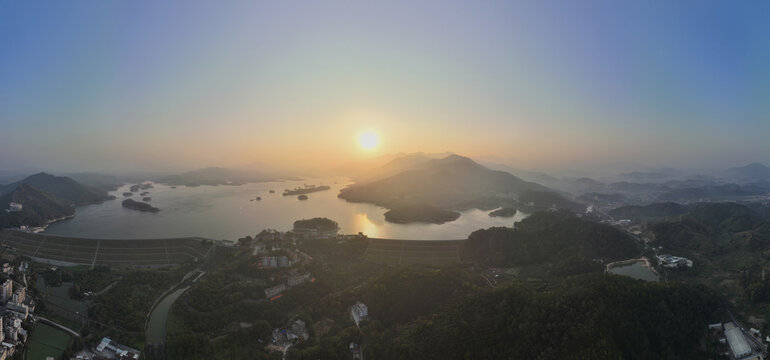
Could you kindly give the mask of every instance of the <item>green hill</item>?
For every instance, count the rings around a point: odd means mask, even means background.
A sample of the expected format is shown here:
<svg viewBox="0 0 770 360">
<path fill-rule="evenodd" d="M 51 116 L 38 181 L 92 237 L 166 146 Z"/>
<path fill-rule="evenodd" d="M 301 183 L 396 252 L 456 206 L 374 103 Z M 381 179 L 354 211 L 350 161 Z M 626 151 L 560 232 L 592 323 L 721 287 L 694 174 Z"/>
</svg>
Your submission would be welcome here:
<svg viewBox="0 0 770 360">
<path fill-rule="evenodd" d="M 619 207 L 610 211 L 609 214 L 617 218 L 644 219 L 648 219 L 672 217 L 680 216 L 687 211 L 687 206 L 667 201 L 666 203 L 656 203 L 644 206 L 636 205 Z"/>
<path fill-rule="evenodd" d="M 104 190 L 100 190 L 95 188 L 85 186 L 68 177 L 56 176 L 45 173 L 40 173 L 28 177 L 23 180 L 0 187 L 0 194 L 8 194 L 23 184 L 29 185 L 34 188 L 45 193 L 60 202 L 72 205 L 82 205 L 99 203 L 113 198 Z"/>
<path fill-rule="evenodd" d="M 518 282 L 503 288 L 469 295 L 456 304 L 439 308 L 401 326 L 382 326 L 392 319 L 380 315 L 371 307 L 372 321 L 362 328 L 367 359 L 571 359 L 675 359 L 714 358 L 714 354 L 701 350 L 697 345 L 706 333 L 707 324 L 719 319 L 720 298 L 702 286 L 642 282 L 619 276 L 590 275 L 571 278 L 540 290 Z M 395 298 L 409 293 L 397 285 L 382 291 Z"/>
<path fill-rule="evenodd" d="M 461 257 L 467 261 L 480 262 L 495 266 L 521 266 L 546 263 L 555 265 L 554 271 L 558 272 L 558 268 L 573 262 L 577 259 L 585 263 L 586 268 L 591 268 L 591 259 L 603 259 L 607 261 L 627 259 L 639 255 L 641 249 L 637 241 L 617 228 L 607 225 L 584 220 L 565 210 L 555 212 L 539 212 L 516 224 L 515 229 L 499 227 L 475 231 L 471 234 L 461 250 Z"/>
<path fill-rule="evenodd" d="M 45 225 L 52 220 L 74 215 L 74 207 L 58 200 L 49 195 L 38 190 L 27 184 L 21 184 L 9 193 L 0 196 L 0 229 L 5 228 L 13 228 L 23 226 L 40 227 Z M 8 209 L 11 202 L 17 203 L 22 205 L 22 210 L 15 212 L 9 212 L 5 210 Z"/>
</svg>

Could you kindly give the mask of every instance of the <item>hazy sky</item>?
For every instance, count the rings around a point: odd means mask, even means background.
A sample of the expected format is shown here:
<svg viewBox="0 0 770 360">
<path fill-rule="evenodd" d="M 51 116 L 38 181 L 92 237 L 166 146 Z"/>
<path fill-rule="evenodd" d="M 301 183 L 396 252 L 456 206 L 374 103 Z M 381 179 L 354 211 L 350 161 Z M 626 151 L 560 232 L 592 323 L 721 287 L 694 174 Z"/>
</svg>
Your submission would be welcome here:
<svg viewBox="0 0 770 360">
<path fill-rule="evenodd" d="M 137 1 L 24 1 L 0 0 L 0 168 L 36 167 L 86 169 L 180 169 L 211 165 L 229 166 L 256 162 L 322 166 L 385 153 L 421 151 L 451 151 L 471 156 L 492 155 L 514 159 L 524 168 L 574 168 L 620 164 L 644 164 L 652 166 L 715 167 L 770 161 L 770 10 L 769 2 L 647 1 L 498 1 Z M 379 133 L 383 144 L 368 154 L 357 147 L 355 137 L 367 129 Z"/>
</svg>

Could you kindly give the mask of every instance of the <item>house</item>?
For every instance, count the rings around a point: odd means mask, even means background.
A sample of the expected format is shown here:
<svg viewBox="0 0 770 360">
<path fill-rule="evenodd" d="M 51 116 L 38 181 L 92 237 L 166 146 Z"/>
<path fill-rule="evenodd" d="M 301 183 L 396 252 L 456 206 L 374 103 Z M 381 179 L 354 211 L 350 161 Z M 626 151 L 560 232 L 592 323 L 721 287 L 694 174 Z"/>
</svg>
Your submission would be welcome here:
<svg viewBox="0 0 770 360">
<path fill-rule="evenodd" d="M 264 290 L 265 294 L 268 299 L 280 294 L 286 289 L 286 285 L 282 284 L 280 284 L 275 286 L 268 288 Z"/>
<path fill-rule="evenodd" d="M 311 275 L 310 273 L 306 273 L 304 274 L 291 276 L 287 278 L 287 283 L 289 287 L 292 287 L 303 284 L 309 280 Z"/>
</svg>

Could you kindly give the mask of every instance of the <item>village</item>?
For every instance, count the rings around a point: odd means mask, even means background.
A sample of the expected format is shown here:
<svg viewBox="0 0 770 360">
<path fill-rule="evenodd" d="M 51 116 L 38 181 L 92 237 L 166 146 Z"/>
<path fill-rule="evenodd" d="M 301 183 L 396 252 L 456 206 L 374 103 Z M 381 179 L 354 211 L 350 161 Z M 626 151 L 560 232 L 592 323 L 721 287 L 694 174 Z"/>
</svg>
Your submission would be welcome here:
<svg viewBox="0 0 770 360">
<path fill-rule="evenodd" d="M 327 219 L 316 218 L 316 219 L 296 221 L 291 231 L 283 232 L 271 229 L 263 230 L 252 239 L 241 239 L 241 246 L 249 246 L 259 269 L 272 270 L 269 280 L 276 285 L 268 287 L 264 291 L 266 301 L 280 301 L 286 291 L 303 284 L 316 282 L 316 278 L 309 272 L 301 269 L 314 260 L 311 256 L 303 252 L 296 247 L 298 241 L 316 239 L 337 240 L 337 244 L 341 244 L 349 240 L 366 236 L 361 233 L 353 235 L 339 235 L 336 223 Z M 285 326 L 273 329 L 271 339 L 272 343 L 267 346 L 268 349 L 281 352 L 285 354 L 291 346 L 310 338 L 310 333 L 305 322 L 295 316 Z M 349 318 L 357 326 L 368 317 L 368 308 L 363 302 L 359 301 L 350 305 Z M 362 345 L 351 341 L 349 348 L 354 359 L 362 358 Z"/>
</svg>

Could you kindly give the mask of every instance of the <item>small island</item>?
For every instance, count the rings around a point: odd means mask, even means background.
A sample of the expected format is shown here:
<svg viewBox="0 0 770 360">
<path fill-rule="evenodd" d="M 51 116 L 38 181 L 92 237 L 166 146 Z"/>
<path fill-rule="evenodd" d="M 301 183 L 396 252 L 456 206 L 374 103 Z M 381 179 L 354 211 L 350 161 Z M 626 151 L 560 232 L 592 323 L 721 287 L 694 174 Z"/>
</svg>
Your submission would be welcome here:
<svg viewBox="0 0 770 360">
<path fill-rule="evenodd" d="M 122 207 L 130 209 L 145 212 L 152 212 L 154 213 L 160 211 L 160 209 L 154 207 L 149 204 L 142 202 L 135 201 L 131 199 L 127 199 L 122 202 Z"/>
<path fill-rule="evenodd" d="M 142 201 L 147 202 L 151 201 L 153 199 L 150 197 L 144 197 L 142 200 Z"/>
<path fill-rule="evenodd" d="M 302 195 L 311 193 L 321 191 L 329 190 L 331 187 L 323 185 L 319 186 L 311 185 L 307 185 L 304 187 L 299 187 L 292 190 L 287 189 L 283 192 L 283 196 Z"/>
<path fill-rule="evenodd" d="M 308 198 L 308 196 L 306 195 L 299 195 L 298 198 L 298 200 L 307 200 Z"/>
<path fill-rule="evenodd" d="M 332 238 L 337 235 L 339 228 L 338 223 L 328 218 L 321 218 L 317 218 L 298 220 L 294 222 L 292 232 L 296 235 L 302 238 L 318 237 L 321 238 Z"/>
<path fill-rule="evenodd" d="M 393 223 L 405 224 L 415 222 L 421 222 L 439 224 L 453 221 L 460 217 L 460 213 L 442 209 L 429 205 L 408 205 L 395 208 L 388 211 L 384 214 L 386 221 Z"/>
<path fill-rule="evenodd" d="M 514 216 L 517 212 L 517 209 L 504 207 L 491 212 L 489 214 L 490 217 L 510 217 Z"/>
<path fill-rule="evenodd" d="M 133 192 L 138 192 L 140 189 L 141 185 L 137 184 L 138 185 L 133 185 L 130 187 L 130 191 Z"/>
<path fill-rule="evenodd" d="M 131 192 L 124 192 L 123 195 L 125 197 L 129 197 L 133 195 L 133 193 Z"/>
</svg>

